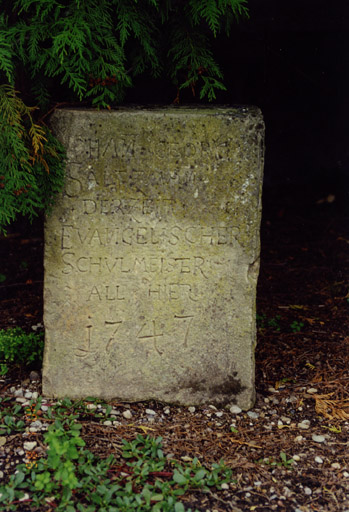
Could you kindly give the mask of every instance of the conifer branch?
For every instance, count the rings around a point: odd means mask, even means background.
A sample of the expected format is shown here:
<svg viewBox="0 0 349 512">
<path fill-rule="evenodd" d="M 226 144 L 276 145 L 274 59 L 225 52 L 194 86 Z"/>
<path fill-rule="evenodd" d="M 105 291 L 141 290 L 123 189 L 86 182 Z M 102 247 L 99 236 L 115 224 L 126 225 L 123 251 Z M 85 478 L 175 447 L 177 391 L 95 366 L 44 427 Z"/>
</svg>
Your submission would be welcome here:
<svg viewBox="0 0 349 512">
<path fill-rule="evenodd" d="M 41 209 L 47 210 L 63 183 L 65 151 L 43 122 L 54 105 L 62 101 L 56 91 L 64 91 L 64 100 L 71 104 L 85 102 L 99 108 L 110 108 L 120 103 L 137 75 L 148 73 L 155 78 L 162 76 L 168 77 L 179 92 L 187 88 L 202 99 L 215 100 L 216 91 L 224 90 L 223 76 L 211 50 L 210 41 L 223 31 L 228 34 L 233 21 L 248 15 L 247 0 L 16 0 L 12 2 L 0 0 L 0 131 L 0 231 L 20 213 L 33 217 Z"/>
</svg>

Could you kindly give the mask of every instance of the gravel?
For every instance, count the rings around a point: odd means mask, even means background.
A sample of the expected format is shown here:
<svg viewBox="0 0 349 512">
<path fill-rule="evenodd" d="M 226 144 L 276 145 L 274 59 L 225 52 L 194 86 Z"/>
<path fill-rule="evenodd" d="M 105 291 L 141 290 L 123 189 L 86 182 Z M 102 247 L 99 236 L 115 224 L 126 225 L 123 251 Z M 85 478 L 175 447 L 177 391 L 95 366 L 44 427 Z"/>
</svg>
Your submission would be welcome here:
<svg viewBox="0 0 349 512">
<path fill-rule="evenodd" d="M 199 457 L 201 463 L 210 465 L 213 461 L 226 460 L 233 469 L 233 476 L 238 483 L 223 483 L 220 492 L 225 493 L 220 499 L 230 504 L 225 507 L 219 499 L 209 510 L 225 511 L 262 510 L 310 511 L 312 500 L 317 503 L 321 495 L 321 489 L 336 479 L 338 502 L 349 506 L 349 497 L 345 495 L 349 476 L 343 455 L 338 451 L 338 447 L 345 449 L 348 422 L 342 426 L 342 433 L 327 431 L 325 435 L 318 432 L 327 423 L 315 411 L 310 397 L 308 403 L 303 400 L 302 411 L 294 408 L 294 396 L 279 392 L 277 406 L 273 399 L 259 396 L 256 405 L 251 411 L 244 412 L 235 404 L 226 409 L 220 409 L 215 406 L 181 408 L 153 403 L 145 404 L 138 403 L 132 404 L 132 410 L 120 404 L 113 405 L 108 418 L 100 420 L 100 427 L 108 429 L 108 440 L 114 431 L 118 438 L 129 438 L 138 433 L 137 425 L 144 429 L 144 435 L 162 436 L 164 444 L 164 452 L 167 458 L 191 462 L 194 456 Z M 42 399 L 38 418 L 28 423 L 25 433 L 13 437 L 18 441 L 15 449 L 11 448 L 13 441 L 6 434 L 0 437 L 5 442 L 0 444 L 0 476 L 14 469 L 18 461 L 25 460 L 29 451 L 45 457 L 45 447 L 42 443 L 42 435 L 49 426 L 44 417 L 53 401 Z M 29 387 L 11 387 L 12 398 L 23 407 L 23 411 L 27 410 L 30 395 L 34 401 L 39 394 L 36 381 L 30 381 Z M 105 406 L 87 403 L 86 409 L 99 414 L 107 411 Z M 320 510 L 337 512 L 335 503 L 331 509 L 321 505 Z M 289 463 L 283 464 L 280 457 L 281 452 L 285 453 Z M 83 420 L 83 432 L 89 423 Z M 132 419 L 132 427 L 124 421 Z M 35 434 L 40 442 L 29 437 Z M 87 447 L 93 451 L 94 442 Z M 331 500 L 331 495 L 326 493 L 326 499 Z M 303 393 L 311 394 L 307 387 Z M 144 426 L 150 422 L 152 428 Z"/>
<path fill-rule="evenodd" d="M 229 410 L 233 414 L 240 414 L 242 412 L 241 408 L 236 405 L 232 405 Z"/>
<path fill-rule="evenodd" d="M 317 443 L 324 443 L 326 440 L 326 438 L 322 435 L 313 434 L 312 436 L 312 440 Z"/>
</svg>

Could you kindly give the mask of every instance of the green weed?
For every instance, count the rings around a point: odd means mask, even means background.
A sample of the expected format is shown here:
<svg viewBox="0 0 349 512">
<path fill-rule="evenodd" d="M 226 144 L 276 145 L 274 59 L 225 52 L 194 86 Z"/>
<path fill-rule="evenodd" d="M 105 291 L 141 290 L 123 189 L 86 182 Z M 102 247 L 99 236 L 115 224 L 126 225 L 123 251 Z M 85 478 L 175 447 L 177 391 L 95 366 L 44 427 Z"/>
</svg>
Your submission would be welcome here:
<svg viewBox="0 0 349 512">
<path fill-rule="evenodd" d="M 300 332 L 304 326 L 304 323 L 296 320 L 290 324 L 290 328 L 292 332 L 297 333 L 295 332 Z"/>
<path fill-rule="evenodd" d="M 281 317 L 280 315 L 276 315 L 275 317 L 268 319 L 266 315 L 264 314 L 256 314 L 257 327 L 260 329 L 264 329 L 269 328 L 275 331 L 280 332 L 281 329 L 280 324 Z"/>
<path fill-rule="evenodd" d="M 28 262 L 24 260 L 22 260 L 19 266 L 21 271 L 22 269 L 23 271 L 28 269 Z"/>
<path fill-rule="evenodd" d="M 284 452 L 280 452 L 280 461 L 278 461 L 271 457 L 262 458 L 257 461 L 259 463 L 268 465 L 273 466 L 282 466 L 287 469 L 292 469 L 292 465 L 294 462 L 293 458 L 288 459 L 286 453 Z"/>
<path fill-rule="evenodd" d="M 43 353 L 44 344 L 43 337 L 43 333 L 31 333 L 27 334 L 23 329 L 17 327 L 4 330 L 0 330 L 0 375 L 4 375 L 8 372 L 10 364 L 22 364 L 29 365 L 34 362 L 39 365 L 41 364 Z"/>
<path fill-rule="evenodd" d="M 103 460 L 96 456 L 87 449 L 81 436 L 82 426 L 78 421 L 79 415 L 74 412 L 75 406 L 70 400 L 64 400 L 48 410 L 46 414 L 50 419 L 55 418 L 44 437 L 48 455 L 32 464 L 21 464 L 16 467 L 16 471 L 5 485 L 0 486 L 0 504 L 3 511 L 20 511 L 23 504 L 20 500 L 25 499 L 27 504 L 37 507 L 45 503 L 57 512 L 126 512 L 130 511 L 145 512 L 185 512 L 184 505 L 178 500 L 182 495 L 193 489 L 198 489 L 202 492 L 209 492 L 212 487 L 220 488 L 223 483 L 231 482 L 231 471 L 222 461 L 208 469 L 202 466 L 196 457 L 189 463 L 168 460 L 163 453 L 162 438 L 138 435 L 131 441 L 122 441 L 122 455 L 118 460 L 112 455 Z M 76 409 L 83 413 L 81 402 L 77 402 Z M 30 408 L 37 406 L 33 403 Z"/>
</svg>

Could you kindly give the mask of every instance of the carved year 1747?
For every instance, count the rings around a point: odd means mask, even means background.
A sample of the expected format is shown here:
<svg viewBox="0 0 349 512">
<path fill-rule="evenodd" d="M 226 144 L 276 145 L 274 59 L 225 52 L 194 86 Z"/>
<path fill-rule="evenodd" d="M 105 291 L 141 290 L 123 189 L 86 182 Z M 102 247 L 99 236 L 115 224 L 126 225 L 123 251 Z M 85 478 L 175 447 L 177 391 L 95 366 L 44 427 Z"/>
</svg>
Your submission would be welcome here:
<svg viewBox="0 0 349 512">
<path fill-rule="evenodd" d="M 132 335 L 140 342 L 152 342 L 154 350 L 161 356 L 164 351 L 160 349 L 157 342 L 158 338 L 162 338 L 171 333 L 166 331 L 166 327 L 164 323 L 154 320 L 149 320 L 143 319 L 141 323 L 141 327 L 135 327 L 134 332 L 130 333 L 122 329 L 125 320 L 112 321 L 108 320 L 104 320 L 104 330 L 107 337 L 104 343 L 104 349 L 106 353 L 111 353 L 113 345 L 119 341 L 127 335 Z M 94 328 L 91 321 L 91 317 L 89 317 L 84 336 L 84 339 L 80 345 L 75 348 L 74 355 L 80 359 L 84 359 L 90 356 L 94 356 L 97 351 L 102 349 L 94 341 Z M 176 333 L 181 334 L 181 343 L 183 347 L 187 348 L 190 334 L 190 327 L 195 315 L 174 315 Z"/>
</svg>

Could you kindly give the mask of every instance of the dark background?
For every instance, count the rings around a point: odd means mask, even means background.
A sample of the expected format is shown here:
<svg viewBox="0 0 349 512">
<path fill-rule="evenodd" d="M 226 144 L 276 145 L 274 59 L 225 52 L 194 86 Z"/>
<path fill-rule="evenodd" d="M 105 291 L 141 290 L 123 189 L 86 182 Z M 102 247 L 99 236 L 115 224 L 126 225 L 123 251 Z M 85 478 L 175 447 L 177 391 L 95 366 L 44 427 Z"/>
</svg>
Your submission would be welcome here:
<svg viewBox="0 0 349 512">
<path fill-rule="evenodd" d="M 266 125 L 266 140 L 265 193 L 281 188 L 283 192 L 289 192 L 295 201 L 313 203 L 334 195 L 333 205 L 341 210 L 347 210 L 349 203 L 349 129 L 347 120 L 349 113 L 349 6 L 348 0 L 248 0 L 250 19 L 241 21 L 233 27 L 230 37 L 218 37 L 214 42 L 214 53 L 224 73 L 227 92 L 217 94 L 217 104 L 251 104 L 259 106 L 262 110 Z M 172 103 L 177 91 L 167 83 L 144 79 L 144 76 L 129 93 L 125 101 L 135 103 Z M 196 102 L 189 90 L 181 94 L 181 103 Z"/>
</svg>

